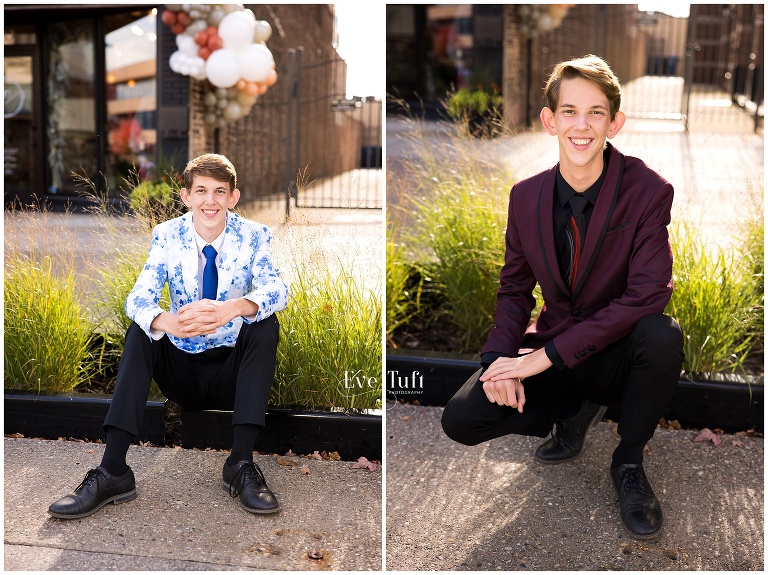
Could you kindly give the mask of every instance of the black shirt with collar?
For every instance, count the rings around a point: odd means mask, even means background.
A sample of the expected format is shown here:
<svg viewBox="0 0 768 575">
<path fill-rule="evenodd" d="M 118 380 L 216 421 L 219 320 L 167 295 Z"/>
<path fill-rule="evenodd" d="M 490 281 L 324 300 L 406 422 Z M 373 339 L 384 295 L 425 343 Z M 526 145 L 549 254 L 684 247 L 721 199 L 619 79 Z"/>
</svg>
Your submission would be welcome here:
<svg viewBox="0 0 768 575">
<path fill-rule="evenodd" d="M 553 213 L 555 240 L 556 247 L 561 274 L 565 277 L 570 261 L 570 253 L 565 248 L 567 239 L 566 230 L 572 211 L 568 202 L 577 192 L 566 182 L 558 167 L 554 192 Z M 606 147 L 603 156 L 604 163 L 601 176 L 582 194 L 588 201 L 585 213 L 587 228 L 601 188 L 605 180 L 610 154 L 610 148 Z M 554 366 L 561 370 L 565 368 L 566 364 L 555 348 L 552 340 L 545 345 L 545 352 Z M 486 352 L 481 355 L 481 364 L 486 368 L 500 357 L 508 357 L 508 354 L 497 352 Z"/>
</svg>

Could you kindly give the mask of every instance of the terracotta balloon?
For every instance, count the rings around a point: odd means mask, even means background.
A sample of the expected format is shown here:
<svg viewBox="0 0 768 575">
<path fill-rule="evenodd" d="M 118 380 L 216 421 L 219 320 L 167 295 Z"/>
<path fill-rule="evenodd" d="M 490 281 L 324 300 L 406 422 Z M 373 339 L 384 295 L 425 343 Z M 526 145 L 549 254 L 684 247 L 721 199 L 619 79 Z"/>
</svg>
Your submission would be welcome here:
<svg viewBox="0 0 768 575">
<path fill-rule="evenodd" d="M 212 52 L 218 50 L 222 49 L 223 43 L 221 38 L 217 33 L 209 36 L 207 46 Z"/>
<path fill-rule="evenodd" d="M 256 84 L 257 86 L 257 91 L 258 95 L 262 95 L 265 94 L 268 89 L 268 87 L 266 83 L 261 82 Z"/>
<path fill-rule="evenodd" d="M 200 31 L 195 34 L 194 39 L 196 44 L 200 46 L 206 46 L 208 39 L 208 34 L 204 31 Z"/>
<path fill-rule="evenodd" d="M 242 91 L 245 89 L 247 82 L 244 80 L 242 79 L 238 81 L 236 85 L 237 90 Z"/>
<path fill-rule="evenodd" d="M 172 26 L 171 29 L 172 32 L 177 35 L 183 34 L 185 30 L 185 27 L 177 22 L 177 23 Z"/>
<path fill-rule="evenodd" d="M 207 60 L 210 56 L 212 52 L 210 49 L 205 46 L 203 46 L 199 48 L 198 52 L 198 56 L 204 60 Z"/>
<path fill-rule="evenodd" d="M 161 19 L 163 23 L 169 26 L 175 25 L 177 21 L 177 13 L 171 10 L 167 10 L 163 12 Z"/>
<path fill-rule="evenodd" d="M 273 86 L 277 83 L 278 79 L 278 75 L 274 69 L 267 74 L 267 77 L 265 81 L 267 85 L 268 86 Z"/>
<path fill-rule="evenodd" d="M 258 88 L 255 82 L 247 82 L 244 91 L 248 96 L 256 96 L 258 93 Z"/>
<path fill-rule="evenodd" d="M 192 19 L 188 13 L 182 11 L 177 14 L 177 22 L 183 25 L 185 28 L 192 23 Z"/>
</svg>

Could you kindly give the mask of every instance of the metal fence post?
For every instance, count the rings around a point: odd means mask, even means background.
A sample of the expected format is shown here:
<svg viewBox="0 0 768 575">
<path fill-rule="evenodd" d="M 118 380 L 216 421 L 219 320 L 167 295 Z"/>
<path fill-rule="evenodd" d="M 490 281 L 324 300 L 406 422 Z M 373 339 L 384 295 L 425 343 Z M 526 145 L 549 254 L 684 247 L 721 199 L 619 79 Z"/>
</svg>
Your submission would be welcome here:
<svg viewBox="0 0 768 575">
<path fill-rule="evenodd" d="M 285 208 L 286 218 L 290 218 L 291 184 L 291 175 L 292 171 L 291 160 L 292 144 L 291 140 L 293 115 L 293 103 L 295 91 L 295 61 L 296 51 L 290 48 L 287 53 L 287 80 L 288 86 L 287 95 L 286 134 L 285 176 Z"/>
</svg>

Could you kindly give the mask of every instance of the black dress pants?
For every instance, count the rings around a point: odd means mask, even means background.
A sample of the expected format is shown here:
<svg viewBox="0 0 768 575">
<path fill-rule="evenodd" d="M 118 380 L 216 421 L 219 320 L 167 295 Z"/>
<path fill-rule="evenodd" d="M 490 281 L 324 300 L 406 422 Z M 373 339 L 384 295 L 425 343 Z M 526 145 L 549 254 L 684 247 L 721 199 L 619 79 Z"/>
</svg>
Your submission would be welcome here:
<svg viewBox="0 0 768 575">
<path fill-rule="evenodd" d="M 120 361 L 113 398 L 104 423 L 104 427 L 113 426 L 138 437 L 151 383 L 153 379 L 167 398 L 190 410 L 214 409 L 234 411 L 233 424 L 251 424 L 264 425 L 266 410 L 276 365 L 276 354 L 279 332 L 279 322 L 274 314 L 263 320 L 249 324 L 243 323 L 235 346 L 214 348 L 195 354 L 179 350 L 166 335 L 159 340 L 152 340 L 134 321 L 127 331 L 124 352 Z"/>
<path fill-rule="evenodd" d="M 628 335 L 585 360 L 573 369 L 550 368 L 523 381 L 526 399 L 522 414 L 513 408 L 492 403 L 488 400 L 477 377 L 470 378 L 446 405 L 442 418 L 443 429 L 452 440 L 468 445 L 474 445 L 509 434 L 515 434 L 545 437 L 550 433 L 562 405 L 578 406 L 583 399 L 602 405 L 621 406 L 618 432 L 624 442 L 633 446 L 642 446 L 652 437 L 665 408 L 672 396 L 679 379 L 682 362 L 684 358 L 682 333 L 676 321 L 662 314 L 652 314 L 640 319 Z"/>
</svg>

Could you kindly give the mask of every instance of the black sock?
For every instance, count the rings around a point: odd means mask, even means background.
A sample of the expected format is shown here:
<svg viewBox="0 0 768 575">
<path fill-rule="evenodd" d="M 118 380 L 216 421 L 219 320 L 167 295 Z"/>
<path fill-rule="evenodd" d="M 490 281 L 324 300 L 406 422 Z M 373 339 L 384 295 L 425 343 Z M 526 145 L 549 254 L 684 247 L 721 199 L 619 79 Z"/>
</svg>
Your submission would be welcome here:
<svg viewBox="0 0 768 575">
<path fill-rule="evenodd" d="M 227 461 L 228 465 L 232 466 L 241 461 L 253 461 L 253 451 L 254 443 L 262 426 L 254 424 L 233 424 L 234 439 L 231 453 Z"/>
<path fill-rule="evenodd" d="M 107 432 L 107 439 L 105 452 L 102 461 L 100 465 L 112 475 L 117 476 L 121 476 L 127 472 L 129 468 L 126 462 L 126 455 L 132 441 L 132 437 L 130 433 L 121 429 L 109 425 Z"/>
<path fill-rule="evenodd" d="M 617 467 L 623 464 L 635 464 L 639 465 L 643 463 L 643 445 L 637 446 L 633 446 L 628 444 L 622 439 L 613 454 L 611 467 Z"/>
</svg>

